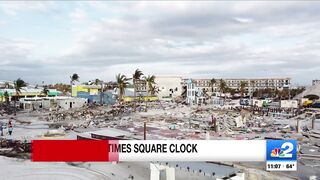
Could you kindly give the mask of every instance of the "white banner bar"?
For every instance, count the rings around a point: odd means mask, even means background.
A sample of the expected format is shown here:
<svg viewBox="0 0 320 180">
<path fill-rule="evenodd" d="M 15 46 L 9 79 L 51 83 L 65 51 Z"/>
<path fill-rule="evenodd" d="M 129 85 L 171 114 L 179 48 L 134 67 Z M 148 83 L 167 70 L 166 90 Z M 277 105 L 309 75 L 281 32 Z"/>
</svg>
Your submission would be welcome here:
<svg viewBox="0 0 320 180">
<path fill-rule="evenodd" d="M 111 145 L 111 149 L 109 151 L 117 153 L 112 145 L 118 146 L 117 148 L 119 161 L 230 161 L 234 162 L 237 161 L 264 162 L 266 159 L 266 140 L 120 140 L 115 142 L 110 141 Z"/>
</svg>

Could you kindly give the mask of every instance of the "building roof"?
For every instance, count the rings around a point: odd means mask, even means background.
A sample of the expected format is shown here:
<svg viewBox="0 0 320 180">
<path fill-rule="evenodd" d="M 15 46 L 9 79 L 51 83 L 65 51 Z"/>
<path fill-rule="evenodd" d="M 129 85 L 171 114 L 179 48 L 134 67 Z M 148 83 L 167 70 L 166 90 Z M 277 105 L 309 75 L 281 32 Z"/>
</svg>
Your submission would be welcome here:
<svg viewBox="0 0 320 180">
<path fill-rule="evenodd" d="M 104 129 L 95 131 L 87 132 L 80 134 L 81 135 L 88 136 L 88 137 L 90 136 L 91 138 L 91 134 L 94 134 L 104 136 L 112 137 L 127 136 L 131 136 L 131 133 L 126 131 L 121 130 L 112 128 L 106 128 Z"/>
<path fill-rule="evenodd" d="M 101 89 L 101 85 L 74 85 L 71 87 L 81 87 L 91 89 Z"/>
<path fill-rule="evenodd" d="M 124 96 L 134 96 L 134 88 L 125 88 L 125 91 Z M 136 96 L 140 96 L 140 93 L 142 96 L 146 96 L 149 94 L 146 92 L 138 92 L 137 91 Z M 114 88 L 116 89 L 113 91 L 113 94 L 118 94 L 118 88 Z"/>
<path fill-rule="evenodd" d="M 306 96 L 311 95 L 315 95 L 319 97 L 320 97 L 320 84 L 315 84 L 315 85 L 308 87 L 301 93 L 294 97 L 294 99 L 300 99 Z"/>
<path fill-rule="evenodd" d="M 162 78 L 178 78 L 182 79 L 182 76 L 156 76 L 156 80 L 158 77 L 159 79 Z"/>
<path fill-rule="evenodd" d="M 34 88 L 24 87 L 22 88 L 21 89 L 21 93 L 19 94 L 23 95 L 25 94 L 40 95 L 42 93 L 43 89 L 44 88 L 36 88 L 38 89 Z M 0 89 L 0 95 L 3 95 L 6 90 L 11 97 L 13 95 L 16 94 L 16 90 L 14 89 Z M 61 93 L 62 92 L 55 90 L 57 89 L 48 89 L 49 91 L 48 95 L 60 95 Z"/>
<path fill-rule="evenodd" d="M 226 80 L 282 80 L 286 79 L 291 80 L 291 78 L 287 77 L 282 77 L 284 78 L 278 77 L 268 77 L 264 78 L 215 78 L 213 79 L 219 80 L 221 79 Z M 185 80 L 191 79 L 196 80 L 211 80 L 212 78 L 182 78 Z"/>
<path fill-rule="evenodd" d="M 59 100 L 74 99 L 86 99 L 84 98 L 75 97 L 63 96 L 57 96 L 53 97 L 33 97 L 21 98 L 21 100 L 31 101 L 38 100 L 43 100 L 41 99 L 46 100 L 53 100 L 51 99 L 55 100 Z"/>
</svg>

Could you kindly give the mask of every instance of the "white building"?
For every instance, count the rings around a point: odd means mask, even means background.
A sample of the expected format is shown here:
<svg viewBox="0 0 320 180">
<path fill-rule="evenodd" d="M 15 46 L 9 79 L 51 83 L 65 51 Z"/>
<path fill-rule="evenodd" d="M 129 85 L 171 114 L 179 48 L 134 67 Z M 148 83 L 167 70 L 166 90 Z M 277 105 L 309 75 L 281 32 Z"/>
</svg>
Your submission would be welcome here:
<svg viewBox="0 0 320 180">
<path fill-rule="evenodd" d="M 159 99 L 164 99 L 169 98 L 171 99 L 176 97 L 181 96 L 182 92 L 182 77 L 176 76 L 157 76 L 155 79 L 156 86 L 159 88 L 159 92 L 158 95 Z"/>
<path fill-rule="evenodd" d="M 281 108 L 298 108 L 298 101 L 296 100 L 281 100 L 280 104 L 281 106 Z"/>
<path fill-rule="evenodd" d="M 226 85 L 230 88 L 239 90 L 241 82 L 245 82 L 247 87 L 246 90 L 249 91 L 254 91 L 260 89 L 268 89 L 266 88 L 282 90 L 289 87 L 291 82 L 291 78 L 240 78 L 238 79 L 223 79 L 226 83 Z M 220 84 L 216 83 L 216 87 Z"/>
<path fill-rule="evenodd" d="M 76 108 L 80 108 L 84 106 L 84 105 L 88 103 L 86 102 L 89 100 L 82 98 L 66 97 L 68 98 L 60 99 L 57 101 L 58 108 L 59 107 L 65 110 Z"/>
<path fill-rule="evenodd" d="M 26 98 L 22 98 L 19 100 L 20 108 L 25 109 L 41 109 L 60 108 L 66 110 L 74 108 L 78 108 L 82 107 L 86 104 L 88 100 L 84 98 L 66 97 L 59 96 L 57 97 L 38 97 Z"/>
<path fill-rule="evenodd" d="M 191 79 L 187 79 L 189 80 L 185 80 L 184 82 L 186 85 L 187 89 L 186 102 L 191 105 L 195 104 L 199 104 L 203 103 L 207 100 L 209 99 L 207 94 L 204 92 L 207 90 L 202 87 L 197 86 L 195 81 Z"/>
<path fill-rule="evenodd" d="M 48 89 L 48 93 L 46 94 L 44 94 L 43 89 L 45 88 L 41 87 L 37 88 L 30 86 L 26 86 L 28 87 L 22 87 L 19 93 L 17 94 L 15 89 L 11 87 L 12 88 L 0 88 L 0 98 L 0 102 L 4 102 L 6 99 L 7 98 L 3 95 L 6 93 L 8 94 L 8 100 L 11 101 L 15 99 L 24 98 L 41 97 L 48 96 L 52 97 L 57 96 L 61 94 L 61 92 L 56 90 L 57 89 Z M 0 83 L 0 87 L 1 87 L 1 81 Z"/>
<path fill-rule="evenodd" d="M 248 92 L 253 92 L 259 89 L 268 89 L 266 88 L 282 90 L 286 88 L 289 88 L 291 83 L 291 79 L 289 78 L 225 78 L 227 79 L 222 79 L 225 83 L 228 88 L 234 89 L 239 92 L 241 82 L 245 82 L 246 86 L 245 91 Z M 220 91 L 220 87 L 219 87 L 221 79 L 216 78 L 215 81 L 216 81 L 213 85 L 210 83 L 211 79 L 192 79 L 193 83 L 194 83 L 195 87 L 200 88 L 204 91 L 208 92 L 207 94 L 211 95 L 215 92 L 219 92 Z M 185 82 L 189 79 L 184 79 L 184 83 Z"/>
<path fill-rule="evenodd" d="M 186 102 L 189 104 L 191 104 L 195 103 L 195 85 L 192 81 L 192 79 L 189 79 L 184 82 L 186 82 L 187 90 Z"/>
<path fill-rule="evenodd" d="M 184 79 L 180 77 L 176 76 L 169 76 L 159 77 L 157 76 L 155 80 L 160 91 L 158 94 L 159 99 L 171 98 L 170 99 L 178 96 L 185 95 L 187 103 L 200 104 L 204 102 L 208 102 L 210 96 L 220 96 L 220 92 L 220 87 L 219 87 L 221 79 L 216 78 L 214 84 L 211 84 L 211 79 Z M 291 79 L 289 78 L 229 78 L 225 79 L 222 79 L 225 83 L 227 87 L 233 89 L 239 94 L 241 81 L 246 83 L 245 94 L 250 94 L 255 91 L 261 89 L 273 89 L 282 90 L 286 88 L 289 88 Z M 223 93 L 221 96 L 229 96 L 228 93 Z"/>
</svg>

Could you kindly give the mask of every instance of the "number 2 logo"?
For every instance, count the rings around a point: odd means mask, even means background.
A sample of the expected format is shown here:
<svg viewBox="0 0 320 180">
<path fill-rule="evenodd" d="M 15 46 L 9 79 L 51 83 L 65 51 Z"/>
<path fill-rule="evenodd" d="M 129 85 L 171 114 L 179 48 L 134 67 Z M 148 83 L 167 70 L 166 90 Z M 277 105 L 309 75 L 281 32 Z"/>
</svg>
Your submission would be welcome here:
<svg viewBox="0 0 320 180">
<path fill-rule="evenodd" d="M 292 143 L 290 142 L 286 142 L 282 144 L 281 149 L 283 150 L 282 154 L 283 152 L 283 156 L 281 157 L 286 158 L 292 158 L 292 153 L 290 152 L 292 152 L 294 148 Z"/>
</svg>

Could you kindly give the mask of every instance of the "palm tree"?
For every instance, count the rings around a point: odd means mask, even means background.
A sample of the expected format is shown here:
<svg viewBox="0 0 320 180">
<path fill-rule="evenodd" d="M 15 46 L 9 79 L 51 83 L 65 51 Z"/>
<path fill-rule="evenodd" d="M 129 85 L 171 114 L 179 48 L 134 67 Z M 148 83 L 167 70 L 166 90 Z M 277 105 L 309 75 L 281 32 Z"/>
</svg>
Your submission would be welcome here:
<svg viewBox="0 0 320 180">
<path fill-rule="evenodd" d="M 247 87 L 247 82 L 243 81 L 241 81 L 240 84 L 240 89 L 241 99 L 243 96 L 245 91 L 246 85 Z"/>
<path fill-rule="evenodd" d="M 125 93 L 125 89 L 129 84 L 129 82 L 127 82 L 131 79 L 129 77 L 128 79 L 125 75 L 121 75 L 120 72 L 117 76 L 116 74 L 116 81 L 119 91 L 119 100 L 121 103 L 122 97 Z"/>
<path fill-rule="evenodd" d="M 144 74 L 143 74 L 141 70 L 138 69 L 137 68 L 132 76 L 133 83 L 134 93 L 134 110 L 136 110 L 136 97 L 137 85 L 137 81 L 139 81 Z"/>
<path fill-rule="evenodd" d="M 145 77 L 144 78 L 146 82 L 148 95 L 154 96 L 157 90 L 155 86 L 153 85 L 157 83 L 155 83 L 155 78 L 157 78 L 153 75 L 147 75 L 149 76 Z M 149 99 L 147 99 L 146 102 L 146 108 L 145 108 L 147 112 L 147 103 Z"/>
<path fill-rule="evenodd" d="M 210 97 L 208 93 L 208 89 L 206 88 L 202 88 L 202 96 L 206 97 L 205 98 L 204 104 L 206 100 L 210 98 Z"/>
<path fill-rule="evenodd" d="M 266 88 L 265 90 L 264 88 L 264 93 L 267 94 L 267 97 L 270 98 L 273 96 L 273 90 L 270 88 Z"/>
<path fill-rule="evenodd" d="M 255 87 L 255 81 L 254 80 L 250 80 L 250 84 L 251 88 L 250 87 L 251 90 L 250 97 L 253 96 L 254 89 Z"/>
<path fill-rule="evenodd" d="M 80 78 L 78 74 L 76 73 L 75 73 L 71 76 L 70 77 L 70 85 L 72 86 L 75 81 L 79 81 L 79 77 Z"/>
<path fill-rule="evenodd" d="M 154 85 L 150 91 L 152 96 L 154 96 L 161 91 L 160 90 L 158 87 L 155 86 Z"/>
<path fill-rule="evenodd" d="M 219 90 L 220 88 L 220 98 L 223 92 L 224 93 L 225 93 L 227 88 L 226 82 L 222 79 L 220 79 Z"/>
<path fill-rule="evenodd" d="M 4 96 L 6 104 L 9 104 L 9 94 L 6 90 L 4 93 Z"/>
<path fill-rule="evenodd" d="M 142 76 L 144 75 L 141 70 L 137 69 L 136 69 L 132 77 L 133 81 L 134 91 L 134 96 L 136 96 L 136 88 L 137 90 L 136 84 L 137 86 L 136 82 L 141 79 Z"/>
<path fill-rule="evenodd" d="M 227 92 L 229 92 L 230 93 L 232 97 L 237 93 L 237 90 L 232 88 L 227 88 Z"/>
<path fill-rule="evenodd" d="M 294 97 L 299 94 L 303 92 L 305 89 L 304 87 L 300 87 L 295 89 L 290 89 L 290 94 L 293 98 Z"/>
<path fill-rule="evenodd" d="M 72 85 L 73 85 L 75 81 L 79 81 L 79 77 L 80 78 L 78 74 L 76 73 L 75 73 L 71 76 L 70 77 L 70 91 L 72 95 Z"/>
<path fill-rule="evenodd" d="M 144 76 L 144 80 L 146 81 L 147 90 L 148 94 L 148 96 L 150 95 L 154 96 L 155 95 L 156 87 L 153 85 L 157 83 L 155 83 L 156 76 L 152 75 L 153 76 L 148 75 L 148 77 Z M 147 104 L 149 100 L 150 99 L 146 99 L 146 106 L 145 110 L 147 111 L 148 104 Z"/>
<path fill-rule="evenodd" d="M 115 90 L 113 89 L 117 87 L 117 82 L 114 82 L 110 81 L 106 83 L 104 89 L 107 90 Z"/>
<path fill-rule="evenodd" d="M 153 85 L 157 83 L 155 83 L 155 78 L 156 78 L 153 74 L 152 76 L 148 75 L 148 76 L 143 78 L 145 79 L 147 85 L 148 93 L 150 92 L 152 96 L 153 95 L 152 92 L 153 88 L 154 90 Z"/>
<path fill-rule="evenodd" d="M 48 96 L 49 92 L 50 92 L 47 85 L 44 85 L 43 89 L 41 93 L 41 94 L 45 94 L 43 95 Z"/>
<path fill-rule="evenodd" d="M 99 85 L 102 81 L 98 79 L 95 79 L 94 82 L 95 85 Z"/>
<path fill-rule="evenodd" d="M 14 106 L 16 110 L 16 101 L 18 97 L 19 97 L 21 92 L 21 88 L 27 86 L 27 84 L 20 78 L 19 78 L 15 81 L 14 82 L 14 88 L 16 93 L 15 96 L 16 96 L 14 100 Z"/>
<path fill-rule="evenodd" d="M 223 92 L 224 93 L 226 93 L 226 92 L 228 88 L 226 82 L 222 79 L 220 79 L 219 90 L 220 88 L 220 99 Z M 226 94 L 224 96 L 225 101 L 226 99 Z"/>
<path fill-rule="evenodd" d="M 216 79 L 212 78 L 210 81 L 209 85 L 211 86 L 211 91 L 213 95 L 214 89 L 215 88 L 213 88 L 216 83 Z M 211 94 L 211 96 L 212 96 L 212 95 Z"/>
</svg>

